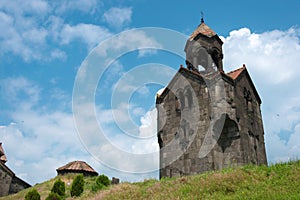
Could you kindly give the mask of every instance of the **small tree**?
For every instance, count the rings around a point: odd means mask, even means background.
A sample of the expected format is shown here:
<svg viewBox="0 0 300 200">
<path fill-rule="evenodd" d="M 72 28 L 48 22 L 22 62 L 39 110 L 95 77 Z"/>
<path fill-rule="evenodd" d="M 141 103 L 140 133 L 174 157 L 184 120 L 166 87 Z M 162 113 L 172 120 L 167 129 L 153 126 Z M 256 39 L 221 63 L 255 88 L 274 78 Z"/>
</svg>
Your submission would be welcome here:
<svg viewBox="0 0 300 200">
<path fill-rule="evenodd" d="M 62 197 L 66 196 L 65 195 L 65 184 L 62 180 L 61 182 L 61 179 L 57 179 L 59 180 L 56 180 L 51 190 L 51 192 L 56 193 Z"/>
<path fill-rule="evenodd" d="M 106 175 L 102 174 L 103 175 L 98 176 L 96 180 L 96 183 L 99 184 L 104 184 L 102 185 L 106 186 L 110 185 L 110 181 L 108 177 Z"/>
<path fill-rule="evenodd" d="M 40 195 L 36 189 L 34 188 L 32 189 L 26 194 L 25 199 L 26 200 L 40 200 Z"/>
<path fill-rule="evenodd" d="M 94 192 L 96 192 L 100 190 L 105 187 L 103 184 L 98 184 L 95 182 L 92 186 L 91 190 Z"/>
<path fill-rule="evenodd" d="M 83 193 L 84 189 L 84 182 L 83 175 L 81 174 L 79 175 L 78 175 L 75 177 L 71 186 L 71 194 L 72 198 L 74 196 L 79 196 Z"/>
<path fill-rule="evenodd" d="M 109 179 L 106 175 L 102 174 L 103 175 L 98 176 L 96 180 L 96 182 L 92 187 L 92 191 L 96 192 L 97 191 L 105 187 L 110 185 L 111 183 Z"/>
<path fill-rule="evenodd" d="M 45 200 L 63 200 L 63 196 L 62 198 L 59 194 L 52 192 L 51 192 Z"/>
</svg>

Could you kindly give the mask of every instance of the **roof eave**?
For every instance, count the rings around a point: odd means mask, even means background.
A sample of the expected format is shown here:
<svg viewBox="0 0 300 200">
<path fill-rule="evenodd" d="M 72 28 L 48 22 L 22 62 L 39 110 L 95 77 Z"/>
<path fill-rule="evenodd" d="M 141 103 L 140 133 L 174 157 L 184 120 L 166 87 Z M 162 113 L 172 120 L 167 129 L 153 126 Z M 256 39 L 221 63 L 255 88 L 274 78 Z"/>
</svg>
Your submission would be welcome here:
<svg viewBox="0 0 300 200">
<path fill-rule="evenodd" d="M 248 79 L 251 87 L 252 87 L 254 94 L 256 97 L 260 105 L 262 102 L 262 101 L 259 95 L 249 73 L 245 65 L 242 65 L 244 66 L 238 69 L 237 70 L 242 70 L 235 76 L 237 77 L 231 77 L 229 74 L 234 72 L 235 70 L 226 74 L 226 75 L 236 83 L 237 82 L 241 79 L 243 75 L 247 76 Z"/>
</svg>

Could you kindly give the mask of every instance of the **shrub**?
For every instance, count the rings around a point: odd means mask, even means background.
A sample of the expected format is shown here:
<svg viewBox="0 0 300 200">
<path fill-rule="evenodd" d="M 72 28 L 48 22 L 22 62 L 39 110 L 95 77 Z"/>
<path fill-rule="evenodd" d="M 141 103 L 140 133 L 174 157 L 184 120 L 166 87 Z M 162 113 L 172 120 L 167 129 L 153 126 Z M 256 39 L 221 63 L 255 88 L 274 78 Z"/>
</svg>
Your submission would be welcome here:
<svg viewBox="0 0 300 200">
<path fill-rule="evenodd" d="M 79 175 L 78 175 L 75 177 L 71 186 L 71 194 L 72 198 L 74 196 L 79 196 L 83 193 L 84 189 L 84 182 L 83 175 L 81 174 Z"/>
<path fill-rule="evenodd" d="M 46 199 L 47 200 L 63 200 L 63 199 L 59 194 L 52 192 L 51 192 Z"/>
<path fill-rule="evenodd" d="M 103 175 L 98 176 L 96 180 L 96 183 L 99 184 L 104 184 L 102 185 L 106 186 L 110 185 L 110 181 L 108 177 L 106 175 L 102 174 Z"/>
<path fill-rule="evenodd" d="M 40 200 L 40 195 L 36 189 L 34 188 L 32 189 L 26 194 L 25 199 L 26 200 Z"/>
<path fill-rule="evenodd" d="M 111 184 L 111 183 L 108 177 L 103 174 L 99 176 L 98 176 L 95 183 L 92 187 L 92 191 L 95 192 Z"/>
<path fill-rule="evenodd" d="M 62 197 L 66 196 L 65 195 L 65 184 L 62 180 L 61 182 L 61 179 L 57 179 L 59 180 L 56 180 L 51 190 L 51 192 L 56 193 Z"/>
<path fill-rule="evenodd" d="M 94 185 L 93 183 L 91 190 L 94 192 L 98 192 L 96 191 L 100 190 L 105 187 L 103 184 L 99 184 L 95 183 Z"/>
</svg>

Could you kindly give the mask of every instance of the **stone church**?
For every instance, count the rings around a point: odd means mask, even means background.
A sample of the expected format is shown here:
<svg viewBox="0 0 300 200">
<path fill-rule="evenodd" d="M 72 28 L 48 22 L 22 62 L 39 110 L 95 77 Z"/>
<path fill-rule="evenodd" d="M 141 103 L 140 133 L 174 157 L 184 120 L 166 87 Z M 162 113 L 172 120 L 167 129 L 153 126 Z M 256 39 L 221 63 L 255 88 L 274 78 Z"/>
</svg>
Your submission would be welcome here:
<svg viewBox="0 0 300 200">
<path fill-rule="evenodd" d="M 16 193 L 24 189 L 31 187 L 31 185 L 26 182 L 15 175 L 15 173 L 7 166 L 6 165 L 7 159 L 2 146 L 2 144 L 0 141 L 0 197 L 5 196 Z"/>
<path fill-rule="evenodd" d="M 156 106 L 158 112 L 157 127 L 158 133 L 157 133 L 160 150 L 160 177 L 168 177 L 197 174 L 213 170 L 218 170 L 229 167 L 245 165 L 250 163 L 258 165 L 267 164 L 264 137 L 264 132 L 260 107 L 262 102 L 258 93 L 245 65 L 233 71 L 225 73 L 223 69 L 223 55 L 222 48 L 223 42 L 215 32 L 205 24 L 202 17 L 200 24 L 188 39 L 184 50 L 186 53 L 186 67 L 181 66 L 163 92 L 159 95 L 157 95 Z"/>
</svg>

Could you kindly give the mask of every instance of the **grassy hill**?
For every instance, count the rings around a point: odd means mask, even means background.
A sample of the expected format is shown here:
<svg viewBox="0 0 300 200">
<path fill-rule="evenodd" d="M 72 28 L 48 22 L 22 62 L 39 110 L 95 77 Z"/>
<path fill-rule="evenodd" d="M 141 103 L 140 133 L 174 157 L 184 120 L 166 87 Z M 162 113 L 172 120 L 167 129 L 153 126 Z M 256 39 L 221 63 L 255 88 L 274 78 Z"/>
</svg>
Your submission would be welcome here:
<svg viewBox="0 0 300 200">
<path fill-rule="evenodd" d="M 82 196 L 75 199 L 139 199 L 227 199 L 300 199 L 300 161 L 290 161 L 292 162 L 276 164 L 271 166 L 247 166 L 236 168 L 232 168 L 193 176 L 174 178 L 165 178 L 161 180 L 145 180 L 144 182 L 132 183 L 122 183 L 118 185 L 114 185 L 97 192 L 92 192 L 92 186 L 97 178 L 85 178 L 85 190 Z M 44 200 L 50 192 L 53 184 L 58 177 L 34 186 L 38 190 L 41 196 Z M 66 184 L 67 199 L 74 199 L 70 197 L 70 188 L 74 175 L 69 175 L 60 177 Z M 23 199 L 29 189 L 27 189 L 16 194 L 0 198 L 0 200 L 19 199 Z"/>
</svg>

